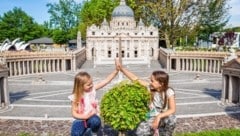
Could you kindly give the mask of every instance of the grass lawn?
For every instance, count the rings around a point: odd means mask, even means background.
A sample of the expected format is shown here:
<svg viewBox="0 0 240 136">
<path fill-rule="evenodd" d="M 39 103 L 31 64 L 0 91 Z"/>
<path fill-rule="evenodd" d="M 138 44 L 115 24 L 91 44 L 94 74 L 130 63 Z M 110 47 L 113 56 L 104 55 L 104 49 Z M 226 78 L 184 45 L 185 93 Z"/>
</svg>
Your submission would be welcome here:
<svg viewBox="0 0 240 136">
<path fill-rule="evenodd" d="M 199 132 L 183 133 L 176 133 L 172 136 L 240 136 L 240 128 L 238 129 L 227 129 L 215 130 L 203 131 Z M 30 133 L 20 132 L 20 133 L 16 135 L 18 136 L 34 136 L 34 135 Z M 48 134 L 45 136 L 54 136 L 56 135 Z M 5 136 L 5 134 L 0 134 L 0 136 Z"/>
<path fill-rule="evenodd" d="M 240 128 L 238 129 L 225 129 L 217 130 L 205 131 L 193 133 L 177 133 L 173 136 L 240 136 Z"/>
</svg>

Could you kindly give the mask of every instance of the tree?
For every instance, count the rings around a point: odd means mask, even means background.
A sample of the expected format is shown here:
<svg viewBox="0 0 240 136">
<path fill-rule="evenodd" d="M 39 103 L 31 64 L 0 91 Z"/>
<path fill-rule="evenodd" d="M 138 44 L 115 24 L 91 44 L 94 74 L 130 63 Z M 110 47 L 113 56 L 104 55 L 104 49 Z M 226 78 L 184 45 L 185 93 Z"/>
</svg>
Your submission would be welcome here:
<svg viewBox="0 0 240 136">
<path fill-rule="evenodd" d="M 144 9 L 144 20 L 147 22 L 152 23 L 159 28 L 159 30 L 160 38 L 164 39 L 168 48 L 175 45 L 177 40 L 181 38 L 182 37 L 188 36 L 189 33 L 192 33 L 192 31 L 197 30 L 195 26 L 199 26 L 200 17 L 201 18 L 203 18 L 202 14 L 210 4 L 209 2 L 193 0 L 145 0 L 138 3 L 143 4 L 142 9 L 143 11 Z M 213 13 L 217 12 L 218 8 L 216 6 L 217 10 L 211 10 L 214 11 Z M 223 2 L 223 7 L 226 3 Z M 225 12 L 223 9 L 222 13 L 225 13 L 226 9 Z M 228 1 L 226 0 L 220 0 L 223 1 Z M 219 18 L 214 18 L 215 20 Z M 213 1 L 217 1 L 219 0 L 215 0 Z M 224 9 L 226 8 L 221 8 Z"/>
<path fill-rule="evenodd" d="M 218 32 L 222 31 L 224 26 L 226 26 L 227 23 L 229 19 L 228 13 L 228 9 L 229 9 L 228 5 L 226 4 L 228 0 L 207 0 L 205 4 L 203 4 L 207 6 L 203 6 L 201 10 L 201 14 L 197 28 L 198 30 L 198 35 L 199 39 L 206 40 L 204 41 L 209 41 L 210 39 L 209 40 L 210 35 L 214 33 L 214 32 Z"/>
<path fill-rule="evenodd" d="M 44 32 L 44 26 L 41 26 L 36 23 L 31 16 L 29 16 L 20 8 L 19 8 L 16 7 L 11 10 L 3 14 L 3 17 L 0 17 L 0 41 L 2 41 L 6 39 L 7 37 L 9 40 L 13 40 L 17 38 L 20 38 L 21 40 L 28 41 L 39 37 L 45 35 Z"/>
<path fill-rule="evenodd" d="M 87 27 L 92 25 L 93 24 L 100 25 L 104 19 L 105 17 L 108 21 L 109 20 L 111 19 L 111 15 L 113 10 L 118 4 L 118 2 L 116 2 L 120 0 L 93 0 L 89 1 L 85 1 L 83 4 L 83 6 L 80 13 L 80 23 L 79 28 L 81 32 L 83 38 L 87 37 L 86 36 L 86 31 Z"/>
<path fill-rule="evenodd" d="M 65 34 L 67 33 L 59 29 L 55 29 L 53 32 L 53 39 L 54 43 L 56 43 L 62 45 L 67 43 L 68 39 L 66 36 L 68 36 Z"/>
<path fill-rule="evenodd" d="M 170 46 L 174 46 L 176 43 L 177 39 L 184 36 L 191 31 L 193 27 L 196 23 L 198 19 L 199 13 L 199 8 L 200 2 L 195 0 L 150 0 L 140 3 L 145 5 L 142 7 L 144 11 L 144 19 L 145 21 L 153 24 L 159 28 L 159 37 L 164 39 L 168 48 L 170 48 Z"/>
<path fill-rule="evenodd" d="M 78 15 L 80 11 L 81 7 L 81 4 L 77 4 L 74 0 L 59 0 L 59 3 L 49 3 L 48 2 L 47 7 L 49 7 L 48 13 L 50 14 L 50 21 L 49 23 L 45 22 L 45 25 L 48 25 L 50 28 L 55 29 L 60 29 L 66 33 L 64 34 L 69 34 L 68 32 L 73 29 L 77 28 L 77 27 L 79 23 L 79 19 Z M 77 38 L 75 37 L 70 37 L 73 35 L 71 34 L 69 35 L 68 35 L 65 37 L 72 38 Z M 74 36 L 76 36 L 75 34 Z"/>
</svg>

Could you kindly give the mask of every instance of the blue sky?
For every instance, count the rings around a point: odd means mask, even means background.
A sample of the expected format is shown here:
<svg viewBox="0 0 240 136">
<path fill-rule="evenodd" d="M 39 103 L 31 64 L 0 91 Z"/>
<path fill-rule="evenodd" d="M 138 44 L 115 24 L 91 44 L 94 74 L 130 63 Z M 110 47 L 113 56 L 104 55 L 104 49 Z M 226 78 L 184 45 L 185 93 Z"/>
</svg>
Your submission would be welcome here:
<svg viewBox="0 0 240 136">
<path fill-rule="evenodd" d="M 57 2 L 59 0 L 1 0 L 0 5 L 0 14 L 2 17 L 3 13 L 4 13 L 11 10 L 15 7 L 19 7 L 24 11 L 30 16 L 34 18 L 35 21 L 41 24 L 45 21 L 48 21 L 49 19 L 48 9 L 46 6 L 47 3 Z M 240 0 L 230 0 L 229 3 L 232 8 L 230 10 L 230 17 L 231 17 L 228 24 L 228 27 L 240 26 Z M 77 3 L 84 1 L 82 0 L 76 0 Z"/>
</svg>

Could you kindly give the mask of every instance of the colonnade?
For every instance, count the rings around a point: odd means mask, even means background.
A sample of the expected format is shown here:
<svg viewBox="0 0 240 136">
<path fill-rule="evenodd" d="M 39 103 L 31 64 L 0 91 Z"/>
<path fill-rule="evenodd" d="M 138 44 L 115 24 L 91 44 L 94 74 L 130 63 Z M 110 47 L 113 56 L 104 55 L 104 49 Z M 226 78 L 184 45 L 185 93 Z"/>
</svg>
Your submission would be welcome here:
<svg viewBox="0 0 240 136">
<path fill-rule="evenodd" d="M 224 59 L 211 58 L 200 58 L 196 59 L 188 58 L 181 58 L 175 63 L 178 63 L 180 69 L 177 70 L 182 71 L 191 71 L 200 72 L 217 73 L 221 73 L 221 67 L 224 62 Z M 173 69 L 174 67 L 171 65 L 175 65 L 171 63 L 169 64 L 172 66 L 169 66 Z M 171 59 L 172 62 L 175 59 Z"/>
<path fill-rule="evenodd" d="M 55 72 L 76 71 L 77 68 L 81 68 L 79 67 L 85 62 L 86 58 L 86 54 L 85 47 L 84 49 L 80 49 L 73 52 L 35 52 L 37 53 L 29 52 L 6 52 L 2 54 L 2 58 L 3 56 L 5 58 L 5 62 L 9 70 L 8 75 L 11 76 L 16 76 L 34 74 L 40 73 Z"/>
<path fill-rule="evenodd" d="M 50 59 L 44 58 L 46 59 L 28 60 L 29 59 L 23 60 L 9 61 L 8 60 L 7 65 L 9 69 L 9 76 L 13 76 L 22 75 L 38 73 L 51 72 L 65 71 L 64 67 L 66 67 L 66 61 L 65 61 L 61 59 Z"/>
<path fill-rule="evenodd" d="M 168 71 L 174 71 L 178 72 L 181 71 L 192 72 L 196 72 L 211 73 L 218 74 L 222 73 L 222 68 L 221 68 L 224 63 L 226 59 L 229 55 L 229 53 L 225 52 L 191 52 L 176 52 L 160 48 L 159 53 L 159 60 L 162 66 Z"/>
</svg>

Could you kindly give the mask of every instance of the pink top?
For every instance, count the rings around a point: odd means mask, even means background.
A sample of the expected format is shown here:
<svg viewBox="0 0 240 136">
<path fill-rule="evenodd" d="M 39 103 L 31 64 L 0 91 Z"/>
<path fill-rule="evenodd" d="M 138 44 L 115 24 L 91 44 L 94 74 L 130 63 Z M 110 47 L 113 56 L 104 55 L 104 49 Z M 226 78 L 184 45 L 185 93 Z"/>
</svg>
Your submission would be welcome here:
<svg viewBox="0 0 240 136">
<path fill-rule="evenodd" d="M 93 91 L 88 92 L 84 92 L 83 96 L 80 100 L 78 104 L 78 113 L 82 113 L 86 114 L 90 113 L 93 110 L 97 110 L 98 113 L 99 111 L 98 100 L 96 98 L 96 92 L 94 87 L 92 90 Z M 73 94 L 67 97 L 72 101 L 76 100 L 74 99 L 74 95 Z"/>
</svg>

